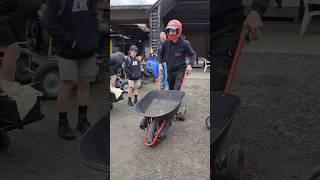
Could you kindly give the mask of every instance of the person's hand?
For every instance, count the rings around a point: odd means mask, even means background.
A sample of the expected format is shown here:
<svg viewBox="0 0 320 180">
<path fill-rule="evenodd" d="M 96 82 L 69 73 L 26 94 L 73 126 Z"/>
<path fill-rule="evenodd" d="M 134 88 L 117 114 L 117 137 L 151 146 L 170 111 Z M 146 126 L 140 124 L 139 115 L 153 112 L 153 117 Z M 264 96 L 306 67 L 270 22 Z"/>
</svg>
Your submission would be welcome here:
<svg viewBox="0 0 320 180">
<path fill-rule="evenodd" d="M 192 66 L 191 65 L 187 65 L 186 72 L 187 75 L 190 75 L 192 70 Z"/>
<path fill-rule="evenodd" d="M 249 32 L 250 40 L 258 40 L 260 34 L 260 30 L 262 27 L 262 23 L 261 18 L 257 11 L 252 10 L 248 15 L 244 22 L 244 24 L 245 28 L 249 28 Z"/>
</svg>

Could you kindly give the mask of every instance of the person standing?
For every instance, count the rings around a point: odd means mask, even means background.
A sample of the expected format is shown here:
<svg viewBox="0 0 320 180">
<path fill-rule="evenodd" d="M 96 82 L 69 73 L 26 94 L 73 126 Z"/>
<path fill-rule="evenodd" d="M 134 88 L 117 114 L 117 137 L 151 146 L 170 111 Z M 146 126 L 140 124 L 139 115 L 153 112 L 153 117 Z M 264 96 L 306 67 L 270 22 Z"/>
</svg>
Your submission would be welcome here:
<svg viewBox="0 0 320 180">
<path fill-rule="evenodd" d="M 67 115 L 69 109 L 68 105 L 70 101 L 70 94 L 74 81 L 77 80 L 78 110 L 78 121 L 77 128 L 82 134 L 91 126 L 87 118 L 87 111 L 89 96 L 89 79 L 95 77 L 95 53 L 98 48 L 98 28 L 96 8 L 96 2 L 93 0 L 49 0 L 47 5 L 48 11 L 48 32 L 53 38 L 55 45 L 56 52 L 58 56 L 59 74 L 60 81 L 59 85 L 58 102 L 59 121 L 58 126 L 58 134 L 65 139 L 70 140 L 75 138 L 75 132 L 70 128 Z"/>
</svg>

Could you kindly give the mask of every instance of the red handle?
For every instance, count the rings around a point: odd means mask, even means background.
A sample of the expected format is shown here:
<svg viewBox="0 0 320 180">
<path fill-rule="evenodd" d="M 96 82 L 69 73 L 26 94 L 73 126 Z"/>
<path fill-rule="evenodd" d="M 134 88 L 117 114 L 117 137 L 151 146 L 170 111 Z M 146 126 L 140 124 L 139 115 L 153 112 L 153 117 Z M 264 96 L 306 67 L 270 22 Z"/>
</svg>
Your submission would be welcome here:
<svg viewBox="0 0 320 180">
<path fill-rule="evenodd" d="M 180 91 L 183 91 L 185 86 L 185 83 L 187 75 L 187 70 L 185 70 L 184 76 L 182 82 L 181 81 Z"/>
<path fill-rule="evenodd" d="M 232 65 L 230 71 L 228 75 L 228 77 L 226 85 L 224 92 L 225 93 L 229 93 L 231 89 L 231 86 L 235 72 L 239 62 L 242 48 L 246 45 L 245 44 L 246 37 L 249 31 L 250 30 L 246 28 L 246 29 L 241 32 L 239 41 L 237 47 L 234 57 Z"/>
</svg>

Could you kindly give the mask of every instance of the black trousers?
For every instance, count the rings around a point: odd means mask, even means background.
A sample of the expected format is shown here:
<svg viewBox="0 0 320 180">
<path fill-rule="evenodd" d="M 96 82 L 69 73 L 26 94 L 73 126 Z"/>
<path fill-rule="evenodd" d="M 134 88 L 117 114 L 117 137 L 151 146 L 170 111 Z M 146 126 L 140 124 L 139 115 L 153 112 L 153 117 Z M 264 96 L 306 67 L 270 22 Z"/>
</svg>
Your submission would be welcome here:
<svg viewBox="0 0 320 180">
<path fill-rule="evenodd" d="M 234 55 L 239 39 L 243 24 L 242 19 L 235 22 L 217 30 L 213 32 L 211 48 L 212 58 L 213 67 L 210 79 L 211 79 L 210 87 L 211 91 L 222 91 L 225 89 L 226 83 L 228 76 L 232 63 Z"/>
<path fill-rule="evenodd" d="M 174 72 L 168 72 L 168 78 L 167 78 L 169 85 L 169 90 L 180 90 L 181 88 L 182 82 L 184 77 L 185 71 L 185 67 L 184 69 Z"/>
</svg>

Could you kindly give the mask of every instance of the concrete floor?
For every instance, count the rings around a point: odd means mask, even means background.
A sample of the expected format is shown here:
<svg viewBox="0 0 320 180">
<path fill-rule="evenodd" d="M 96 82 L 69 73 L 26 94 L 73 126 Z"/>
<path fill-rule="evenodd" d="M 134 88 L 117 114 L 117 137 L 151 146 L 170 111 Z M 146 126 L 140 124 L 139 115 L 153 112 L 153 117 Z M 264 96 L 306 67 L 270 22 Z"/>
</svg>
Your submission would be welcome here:
<svg viewBox="0 0 320 180">
<path fill-rule="evenodd" d="M 185 91 L 186 95 L 184 100 L 187 106 L 187 121 L 174 121 L 169 137 L 156 146 L 152 148 L 144 146 L 143 141 L 145 137 L 145 132 L 139 128 L 141 117 L 136 114 L 133 107 L 127 106 L 127 98 L 119 102 L 114 104 L 114 108 L 111 112 L 110 132 L 111 150 L 111 180 L 140 180 L 151 179 L 156 180 L 160 179 L 209 180 L 209 132 L 205 127 L 205 119 L 209 112 L 209 72 L 203 73 L 199 69 L 195 69 L 191 76 L 187 79 Z M 155 84 L 153 83 L 142 87 L 140 98 L 153 89 L 155 89 Z"/>
</svg>

